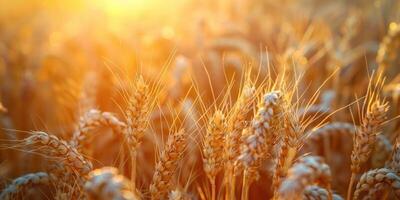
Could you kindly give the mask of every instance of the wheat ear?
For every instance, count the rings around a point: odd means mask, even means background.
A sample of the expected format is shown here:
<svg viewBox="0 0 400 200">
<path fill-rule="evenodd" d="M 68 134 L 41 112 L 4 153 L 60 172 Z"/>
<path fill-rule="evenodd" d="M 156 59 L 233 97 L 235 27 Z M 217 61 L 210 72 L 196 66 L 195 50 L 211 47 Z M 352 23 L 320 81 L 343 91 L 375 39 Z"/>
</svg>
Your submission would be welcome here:
<svg viewBox="0 0 400 200">
<path fill-rule="evenodd" d="M 376 136 L 382 123 L 386 120 L 386 113 L 388 109 L 388 105 L 387 102 L 376 100 L 371 100 L 368 105 L 367 110 L 365 115 L 362 119 L 362 123 L 360 127 L 354 137 L 353 142 L 354 140 L 353 150 L 351 156 L 351 169 L 352 173 L 348 190 L 347 199 L 351 199 L 352 189 L 355 180 L 355 176 L 360 172 L 362 164 L 364 164 L 369 158 L 371 153 L 374 148 L 374 144 L 376 140 Z"/>
<path fill-rule="evenodd" d="M 384 167 L 387 160 L 389 159 L 393 148 L 392 145 L 389 140 L 385 135 L 381 134 L 380 133 L 377 137 L 376 143 L 373 151 L 371 155 L 371 164 L 372 168 L 379 168 Z"/>
<path fill-rule="evenodd" d="M 54 135 L 50 135 L 44 132 L 34 131 L 32 136 L 24 139 L 24 141 L 27 145 L 31 145 L 39 147 L 38 150 L 51 157 L 55 157 L 71 170 L 72 173 L 78 173 L 82 177 L 91 171 L 92 167 L 92 163 L 83 157 L 75 148 L 71 146 L 65 141 L 60 139 Z"/>
<path fill-rule="evenodd" d="M 211 183 L 212 191 L 212 200 L 216 199 L 215 198 L 215 194 L 216 190 L 215 180 L 218 173 L 223 169 L 224 153 L 224 139 L 226 126 L 224 114 L 220 111 L 216 111 L 213 116 L 209 120 L 206 134 L 204 138 L 203 157 L 203 166 L 206 173 Z"/>
<path fill-rule="evenodd" d="M 331 173 L 328 165 L 324 164 L 321 157 L 313 156 L 306 156 L 301 158 L 288 170 L 288 174 L 285 180 L 282 182 L 278 191 L 278 199 L 285 200 L 298 199 L 299 195 L 303 194 L 306 187 L 315 184 L 320 184 L 326 187 L 328 192 L 328 200 L 332 196 L 330 189 Z"/>
<path fill-rule="evenodd" d="M 176 189 L 172 191 L 171 191 L 168 196 L 168 199 L 171 200 L 189 200 L 191 199 L 188 194 L 187 194 L 181 190 L 180 189 Z"/>
<path fill-rule="evenodd" d="M 392 169 L 393 170 L 398 174 L 400 174 L 400 137 L 397 138 L 392 151 L 391 154 L 390 158 L 386 164 L 386 168 Z"/>
<path fill-rule="evenodd" d="M 160 158 L 156 165 L 155 172 L 153 176 L 152 182 L 149 188 L 152 199 L 163 199 L 171 188 L 171 181 L 177 167 L 178 163 L 182 156 L 186 146 L 186 135 L 184 129 L 170 135 L 167 141 L 165 148 L 162 153 Z"/>
<path fill-rule="evenodd" d="M 307 186 L 303 193 L 303 200 L 328 200 L 329 198 L 329 192 L 324 188 L 314 185 L 310 186 Z M 341 196 L 337 194 L 333 194 L 332 197 L 333 200 L 343 200 L 343 198 Z"/>
<path fill-rule="evenodd" d="M 97 169 L 90 172 L 87 182 L 85 184 L 85 190 L 90 200 L 139 200 L 140 198 L 138 194 L 136 194 L 136 189 L 132 187 L 131 182 L 123 176 L 119 174 L 117 169 L 112 167 L 102 167 L 104 168 Z"/>
<path fill-rule="evenodd" d="M 383 39 L 379 47 L 377 54 L 376 60 L 379 66 L 380 73 L 387 69 L 390 65 L 391 62 L 395 59 L 398 54 L 397 53 L 400 47 L 400 25 L 393 22 L 389 25 L 389 29 L 387 34 Z"/>
<path fill-rule="evenodd" d="M 110 127 L 115 134 L 122 135 L 126 128 L 126 124 L 118 119 L 113 113 L 107 112 L 102 112 L 95 109 L 91 109 L 80 118 L 78 130 L 74 132 L 73 137 L 70 143 L 79 151 L 90 155 L 89 153 L 90 144 L 87 138 L 88 134 L 92 131 L 98 128 L 103 127 Z"/>
<path fill-rule="evenodd" d="M 150 112 L 150 104 L 148 101 L 150 100 L 149 87 L 144 81 L 142 75 L 136 79 L 134 86 L 135 91 L 130 96 L 128 104 L 128 108 L 126 112 L 127 122 L 127 128 L 125 134 L 129 148 L 131 163 L 131 180 L 135 188 L 136 178 L 136 165 L 137 149 L 140 144 L 143 137 L 148 124 Z"/>
<path fill-rule="evenodd" d="M 3 190 L 0 195 L 0 199 L 7 200 L 18 199 L 20 193 L 24 191 L 24 190 L 32 187 L 36 185 L 49 185 L 52 179 L 51 175 L 48 174 L 44 172 L 39 172 L 35 173 L 30 173 L 17 178 L 13 180 L 11 184 L 10 184 L 4 189 Z"/>
<path fill-rule="evenodd" d="M 363 196 L 366 192 L 368 194 L 371 190 L 375 191 L 375 189 L 373 188 L 379 187 L 383 184 L 392 188 L 396 193 L 396 194 L 400 194 L 400 177 L 392 170 L 385 168 L 379 168 L 381 169 L 377 169 L 371 170 L 363 174 L 360 179 L 357 185 L 356 189 L 354 193 L 354 199 L 356 200 Z"/>
<path fill-rule="evenodd" d="M 276 164 L 275 169 L 272 180 L 272 189 L 274 193 L 274 198 L 276 198 L 278 188 L 281 183 L 281 178 L 286 176 L 287 172 L 292 164 L 299 149 L 302 143 L 302 139 L 301 141 L 303 131 L 300 123 L 297 117 L 288 113 L 288 115 L 285 119 L 285 130 L 283 138 L 279 149 L 278 156 L 276 160 Z"/>
<path fill-rule="evenodd" d="M 260 104 L 259 104 L 257 113 L 251 123 L 250 127 L 244 130 L 243 135 L 243 144 L 241 154 L 238 158 L 238 160 L 244 167 L 243 182 L 242 195 L 242 199 L 247 199 L 249 187 L 253 181 L 258 180 L 259 176 L 259 168 L 264 160 L 267 158 L 268 148 L 275 143 L 279 134 L 276 130 L 277 125 L 280 114 L 280 108 L 283 97 L 280 91 L 274 91 L 265 94 Z"/>
<path fill-rule="evenodd" d="M 226 168 L 224 176 L 226 188 L 226 199 L 234 199 L 235 195 L 235 183 L 236 181 L 234 165 L 236 160 L 240 153 L 241 138 L 241 134 L 246 125 L 246 117 L 252 108 L 254 100 L 255 94 L 255 88 L 251 84 L 247 83 L 244 86 L 239 97 L 227 119 L 227 133 L 225 139 L 225 150 L 226 164 Z"/>
</svg>

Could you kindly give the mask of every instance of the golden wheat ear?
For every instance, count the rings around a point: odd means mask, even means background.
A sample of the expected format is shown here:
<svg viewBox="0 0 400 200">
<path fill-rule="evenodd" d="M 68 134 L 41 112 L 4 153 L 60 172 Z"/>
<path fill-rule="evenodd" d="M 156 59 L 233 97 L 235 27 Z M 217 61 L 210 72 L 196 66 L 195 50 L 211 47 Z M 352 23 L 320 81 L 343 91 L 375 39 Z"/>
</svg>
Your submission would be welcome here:
<svg viewBox="0 0 400 200">
<path fill-rule="evenodd" d="M 124 134 L 127 141 L 131 163 L 131 181 L 135 188 L 136 184 L 136 178 L 137 152 L 149 123 L 150 116 L 152 108 L 152 103 L 150 99 L 151 94 L 150 87 L 144 80 L 142 76 L 139 76 L 134 83 L 134 90 L 129 97 L 128 102 L 128 107 L 125 113 L 127 122 L 126 121 L 127 127 L 124 131 Z"/>
<path fill-rule="evenodd" d="M 391 62 L 395 59 L 396 59 L 397 52 L 399 51 L 400 47 L 400 24 L 394 22 L 389 24 L 389 29 L 387 35 L 385 36 L 380 44 L 376 59 L 377 62 L 379 67 L 379 72 L 382 73 L 387 70 L 390 66 Z"/>
<path fill-rule="evenodd" d="M 153 177 L 152 182 L 149 188 L 151 199 L 161 199 L 165 198 L 167 194 L 171 189 L 173 176 L 180 160 L 186 147 L 186 140 L 187 136 L 185 131 L 183 129 L 179 131 L 170 135 L 167 141 L 165 148 L 162 152 L 158 162 L 157 162 L 155 170 Z"/>
<path fill-rule="evenodd" d="M 355 190 L 353 199 L 356 200 L 361 198 L 363 199 L 367 198 L 368 199 L 373 199 L 380 198 L 377 195 L 378 193 L 386 188 L 392 188 L 398 196 L 400 193 L 400 177 L 393 170 L 386 168 L 377 169 L 371 170 L 363 174 L 360 179 Z"/>
<path fill-rule="evenodd" d="M 55 178 L 55 177 L 44 172 L 39 172 L 35 173 L 29 173 L 19 177 L 13 180 L 11 184 L 9 184 L 5 189 L 4 188 L 0 194 L 0 199 L 7 200 L 18 199 L 22 197 L 22 193 L 26 190 L 39 185 L 50 185 L 51 181 L 56 179 Z"/>
<path fill-rule="evenodd" d="M 303 193 L 303 200 L 307 200 L 324 199 L 329 199 L 329 192 L 324 188 L 314 185 L 306 187 L 306 188 Z M 341 196 L 337 194 L 333 194 L 332 196 L 332 200 L 344 200 Z"/>
<path fill-rule="evenodd" d="M 189 196 L 191 195 L 189 195 L 183 191 L 179 189 L 175 189 L 170 192 L 168 196 L 168 200 L 187 200 L 194 199 Z"/>
<path fill-rule="evenodd" d="M 78 129 L 74 133 L 70 143 L 73 146 L 79 151 L 88 156 L 91 156 L 90 147 L 91 146 L 90 141 L 88 137 L 90 133 L 98 128 L 109 127 L 113 130 L 114 134 L 122 136 L 127 126 L 124 122 L 120 121 L 115 114 L 108 112 L 104 112 L 95 109 L 91 109 L 80 118 L 79 125 Z"/>
<path fill-rule="evenodd" d="M 281 200 L 285 200 L 298 199 L 298 197 L 303 195 L 307 187 L 312 185 L 317 184 L 321 185 L 327 188 L 328 198 L 329 200 L 332 195 L 330 190 L 331 174 L 329 166 L 324 163 L 321 157 L 313 156 L 306 156 L 302 157 L 289 169 L 287 177 L 282 182 L 277 193 L 277 199 Z"/>
<path fill-rule="evenodd" d="M 226 128 L 225 117 L 222 111 L 217 110 L 209 120 L 206 133 L 204 137 L 203 152 L 203 168 L 207 176 L 210 181 L 212 189 L 212 200 L 214 200 L 216 195 L 216 188 L 215 179 L 219 172 L 223 169 L 224 165 L 224 140 L 225 132 Z"/>
<path fill-rule="evenodd" d="M 254 86 L 250 83 L 245 83 L 238 99 L 234 105 L 231 111 L 227 117 L 227 130 L 225 138 L 225 156 L 226 167 L 224 172 L 224 176 L 226 189 L 226 199 L 234 199 L 235 195 L 235 186 L 236 180 L 235 163 L 237 158 L 240 154 L 240 148 L 242 143 L 241 138 L 243 129 L 245 129 L 247 122 L 246 118 L 249 112 L 252 110 L 256 94 L 256 90 Z"/>
<path fill-rule="evenodd" d="M 279 137 L 279 133 L 277 127 L 279 124 L 280 117 L 282 113 L 279 112 L 283 99 L 281 91 L 274 91 L 267 93 L 263 96 L 258 108 L 256 115 L 253 119 L 249 128 L 243 130 L 243 144 L 241 149 L 241 153 L 238 158 L 237 167 L 244 166 L 242 195 L 242 199 L 248 199 L 248 191 L 251 183 L 259 179 L 259 173 L 258 171 L 263 161 L 267 159 L 270 147 L 276 143 L 277 138 Z"/>
<path fill-rule="evenodd" d="M 351 199 L 353 187 L 355 180 L 357 174 L 361 172 L 361 168 L 367 161 L 370 157 L 375 145 L 378 133 L 379 135 L 381 130 L 382 126 L 386 119 L 386 115 L 389 108 L 388 102 L 384 99 L 380 99 L 380 94 L 384 81 L 380 75 L 376 76 L 372 76 L 369 84 L 363 107 L 361 119 L 361 123 L 356 133 L 353 138 L 353 148 L 351 156 L 351 171 L 352 173 L 348 189 L 347 199 Z"/>
<path fill-rule="evenodd" d="M 112 167 L 102 167 L 104 168 L 97 169 L 90 172 L 88 178 L 87 182 L 85 184 L 85 190 L 88 197 L 92 200 L 140 200 L 140 196 L 136 193 L 136 189 L 132 187 L 130 181 L 122 175 L 119 174 L 117 169 Z"/>
<path fill-rule="evenodd" d="M 38 147 L 34 150 L 39 152 L 44 154 L 44 155 L 52 157 L 66 166 L 69 171 L 73 174 L 75 173 L 81 177 L 85 177 L 92 169 L 92 163 L 85 158 L 84 156 L 79 153 L 77 149 L 71 146 L 65 141 L 60 139 L 54 135 L 50 135 L 44 132 L 38 131 L 34 131 L 30 137 L 24 139 L 24 143 L 29 146 Z"/>
</svg>

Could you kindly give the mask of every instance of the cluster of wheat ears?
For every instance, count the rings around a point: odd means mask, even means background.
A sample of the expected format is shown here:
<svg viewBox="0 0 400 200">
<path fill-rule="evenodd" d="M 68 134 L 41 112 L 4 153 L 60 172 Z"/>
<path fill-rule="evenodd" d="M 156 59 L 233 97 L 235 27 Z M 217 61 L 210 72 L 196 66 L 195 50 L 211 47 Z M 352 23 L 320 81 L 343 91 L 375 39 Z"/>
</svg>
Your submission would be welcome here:
<svg viewBox="0 0 400 200">
<path fill-rule="evenodd" d="M 236 24 L 229 24 L 214 33 L 206 28 L 207 19 L 200 20 L 194 45 L 181 45 L 178 53 L 189 56 L 176 56 L 173 66 L 126 71 L 107 61 L 108 68 L 100 72 L 95 68 L 78 68 L 85 65 L 101 65 L 99 59 L 104 55 L 117 57 L 126 50 L 111 42 L 106 44 L 99 42 L 115 38 L 135 47 L 142 48 L 152 42 L 134 43 L 124 34 L 97 35 L 90 39 L 87 35 L 71 39 L 56 31 L 48 37 L 50 42 L 43 42 L 26 28 L 17 34 L 18 44 L 10 42 L 14 32 L 0 28 L 0 94 L 3 103 L 0 102 L 0 199 L 44 199 L 137 200 L 141 199 L 200 200 L 231 200 L 266 199 L 281 200 L 400 199 L 400 103 L 399 99 L 400 89 L 400 24 L 394 22 L 386 23 L 387 27 L 375 46 L 365 41 L 375 41 L 376 35 L 357 32 L 354 18 L 361 17 L 365 26 L 375 27 L 375 20 L 368 24 L 368 16 L 359 13 L 345 21 L 340 39 L 334 38 L 328 27 L 317 20 L 311 22 L 291 15 L 283 17 L 273 2 L 261 3 L 255 0 L 257 6 L 233 12 L 224 16 Z M 147 52 L 142 54 L 155 59 L 145 64 L 158 64 L 174 39 L 158 35 L 154 42 L 159 54 Z M 257 41 L 273 44 L 271 49 L 257 53 Z M 42 126 L 28 122 L 37 115 L 43 117 Z M 277 19 L 276 24 L 265 25 L 263 19 Z M 47 47 L 52 48 L 54 55 L 40 54 Z M 12 27 L 0 17 L 0 27 Z M 353 50 L 354 43 L 360 44 L 360 51 Z M 62 47 L 53 45 L 64 40 Z M 127 64 L 139 62 L 126 59 Z M 183 39 L 178 41 L 184 44 L 189 42 Z M 288 3 L 286 13 L 292 8 Z M 46 43 L 34 50 L 39 43 Z M 325 14 L 321 11 L 316 19 Z M 82 37 L 90 41 L 80 41 Z"/>
</svg>

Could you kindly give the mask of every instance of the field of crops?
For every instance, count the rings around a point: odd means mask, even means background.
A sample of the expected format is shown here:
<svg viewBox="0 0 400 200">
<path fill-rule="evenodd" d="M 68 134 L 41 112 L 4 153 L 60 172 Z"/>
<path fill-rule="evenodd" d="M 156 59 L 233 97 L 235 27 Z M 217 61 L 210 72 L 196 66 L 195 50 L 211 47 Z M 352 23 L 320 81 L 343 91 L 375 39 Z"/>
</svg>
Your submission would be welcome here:
<svg viewBox="0 0 400 200">
<path fill-rule="evenodd" d="M 106 0 L 14 0 L 0 0 L 0 199 L 111 200 L 246 200 L 261 199 L 284 200 L 323 200 L 400 199 L 400 0 Z"/>
</svg>

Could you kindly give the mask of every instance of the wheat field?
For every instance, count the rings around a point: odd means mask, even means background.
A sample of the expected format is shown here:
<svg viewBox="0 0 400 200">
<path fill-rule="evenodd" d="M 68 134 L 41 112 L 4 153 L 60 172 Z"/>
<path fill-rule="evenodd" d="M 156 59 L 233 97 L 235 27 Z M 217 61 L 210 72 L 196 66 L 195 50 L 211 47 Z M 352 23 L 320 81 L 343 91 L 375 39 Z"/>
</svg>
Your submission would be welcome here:
<svg viewBox="0 0 400 200">
<path fill-rule="evenodd" d="M 111 200 L 244 200 L 261 199 L 284 200 L 379 200 L 400 199 L 400 0 L 193 0 L 81 0 L 62 1 L 56 0 L 0 0 L 0 199 Z"/>
</svg>

